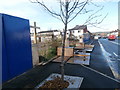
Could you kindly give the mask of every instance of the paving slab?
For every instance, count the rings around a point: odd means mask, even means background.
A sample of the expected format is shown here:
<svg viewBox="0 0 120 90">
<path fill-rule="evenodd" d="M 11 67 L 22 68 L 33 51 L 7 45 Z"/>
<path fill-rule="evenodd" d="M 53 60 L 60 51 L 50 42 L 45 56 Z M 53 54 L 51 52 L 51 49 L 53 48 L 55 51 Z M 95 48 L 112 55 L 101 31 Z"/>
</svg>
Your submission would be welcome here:
<svg viewBox="0 0 120 90">
<path fill-rule="evenodd" d="M 84 56 L 75 56 L 69 59 L 67 63 L 77 64 L 90 65 L 90 53 L 86 53 L 81 52 L 80 51 L 78 55 L 80 54 L 81 55 L 89 55 L 84 57 Z M 84 59 L 85 57 L 85 61 Z"/>
</svg>

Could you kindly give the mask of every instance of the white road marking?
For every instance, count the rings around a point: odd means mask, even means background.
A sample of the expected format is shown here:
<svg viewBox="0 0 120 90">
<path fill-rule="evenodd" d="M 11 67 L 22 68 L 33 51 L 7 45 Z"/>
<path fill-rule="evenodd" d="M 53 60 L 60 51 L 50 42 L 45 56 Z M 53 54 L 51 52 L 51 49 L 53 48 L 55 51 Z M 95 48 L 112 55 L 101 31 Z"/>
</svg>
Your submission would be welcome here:
<svg viewBox="0 0 120 90">
<path fill-rule="evenodd" d="M 89 67 L 85 66 L 81 64 L 80 65 L 86 68 L 99 74 L 110 79 L 119 83 L 120 83 L 120 81 L 109 76 L 96 70 Z"/>
<path fill-rule="evenodd" d="M 114 52 L 112 53 L 118 58 L 116 59 L 120 61 L 120 59 L 119 59 L 117 54 Z"/>
<path fill-rule="evenodd" d="M 117 58 L 118 56 L 114 51 L 113 53 Z"/>
<path fill-rule="evenodd" d="M 111 41 L 108 41 L 115 44 L 120 45 L 119 43 Z"/>
<path fill-rule="evenodd" d="M 109 56 L 111 56 L 111 54 L 106 51 L 105 50 L 103 46 L 99 40 L 98 43 L 99 43 L 103 53 L 104 53 L 104 55 L 108 63 L 113 74 L 116 78 L 120 77 L 120 76 L 116 70 L 111 66 L 112 62 L 111 65 L 109 62 L 111 61 Z"/>
</svg>

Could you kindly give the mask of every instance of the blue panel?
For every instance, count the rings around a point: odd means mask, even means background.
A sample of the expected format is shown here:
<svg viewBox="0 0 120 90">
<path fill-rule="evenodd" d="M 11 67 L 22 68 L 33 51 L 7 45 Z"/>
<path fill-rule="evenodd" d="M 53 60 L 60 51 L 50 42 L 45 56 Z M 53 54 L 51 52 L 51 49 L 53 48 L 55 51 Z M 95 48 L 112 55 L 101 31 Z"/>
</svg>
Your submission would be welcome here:
<svg viewBox="0 0 120 90">
<path fill-rule="evenodd" d="M 31 68 L 32 68 L 32 57 L 31 46 L 30 33 L 30 29 L 29 22 L 28 20 L 16 17 L 3 14 L 3 25 L 5 38 L 6 50 L 7 54 L 8 66 L 9 78 L 12 78 L 26 71 Z"/>
<path fill-rule="evenodd" d="M 4 33 L 2 31 L 2 80 L 3 82 L 9 79 L 9 77 L 8 64 L 7 57 L 5 45 Z"/>
<path fill-rule="evenodd" d="M 1 31 L 2 37 L 1 35 L 2 41 L 2 55 L 1 53 L 2 57 L 2 81 L 6 81 L 8 78 L 8 63 L 6 53 L 5 42 L 3 29 L 2 16 L 2 14 L 0 14 L 0 26 L 2 33 Z"/>
<path fill-rule="evenodd" d="M 88 34 L 84 34 L 84 38 L 83 39 L 84 43 L 90 41 L 90 35 Z"/>
</svg>

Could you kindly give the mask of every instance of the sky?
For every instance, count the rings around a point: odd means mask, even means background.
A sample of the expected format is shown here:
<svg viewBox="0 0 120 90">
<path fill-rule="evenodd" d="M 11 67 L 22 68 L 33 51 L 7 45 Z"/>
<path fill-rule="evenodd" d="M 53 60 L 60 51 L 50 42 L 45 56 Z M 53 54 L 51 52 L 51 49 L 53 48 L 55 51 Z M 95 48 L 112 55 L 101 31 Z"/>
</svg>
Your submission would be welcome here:
<svg viewBox="0 0 120 90">
<path fill-rule="evenodd" d="M 34 20 L 37 24 L 37 26 L 41 28 L 40 31 L 43 31 L 53 29 L 63 30 L 64 26 L 64 24 L 59 20 L 53 17 L 44 10 L 39 4 L 33 3 L 32 3 L 28 0 L 0 0 L 0 13 L 3 13 L 27 19 L 29 19 L 30 23 L 30 25 L 33 25 Z M 110 31 L 118 29 L 118 1 L 120 0 L 93 0 L 94 3 L 101 6 L 104 6 L 103 10 L 102 10 L 96 15 L 101 15 L 103 16 L 96 19 L 98 20 L 102 20 L 103 17 L 107 14 L 108 14 L 106 18 L 105 18 L 103 22 L 95 27 L 88 25 L 88 30 L 91 32 L 101 32 Z M 84 23 L 90 15 L 91 14 L 95 12 L 95 10 L 97 10 L 100 8 L 95 7 L 92 5 L 90 6 L 86 6 L 86 8 L 90 10 L 94 10 L 94 11 L 87 14 L 82 14 L 78 15 L 75 19 L 68 24 L 68 29 L 75 27 L 76 25 L 80 25 L 84 24 Z M 59 11 L 58 2 L 56 2 L 53 0 L 45 0 L 47 1 L 46 4 L 48 7 L 55 11 Z"/>
</svg>

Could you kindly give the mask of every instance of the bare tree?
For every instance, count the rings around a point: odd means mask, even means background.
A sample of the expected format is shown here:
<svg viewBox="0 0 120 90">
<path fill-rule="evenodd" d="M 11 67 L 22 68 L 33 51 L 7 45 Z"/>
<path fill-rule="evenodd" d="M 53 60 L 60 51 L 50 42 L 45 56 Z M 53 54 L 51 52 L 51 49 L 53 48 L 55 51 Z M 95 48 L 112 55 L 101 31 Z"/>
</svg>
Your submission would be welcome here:
<svg viewBox="0 0 120 90">
<path fill-rule="evenodd" d="M 80 14 L 84 14 L 94 11 L 92 10 L 88 10 L 87 11 L 86 6 L 91 4 L 95 6 L 100 8 L 101 9 L 99 9 L 94 13 L 91 14 L 88 18 L 84 24 L 90 24 L 95 26 L 95 24 L 99 24 L 103 22 L 102 21 L 106 18 L 107 15 L 105 15 L 101 21 L 97 21 L 97 19 L 94 23 L 90 23 L 90 21 L 98 17 L 102 16 L 103 15 L 98 15 L 97 17 L 96 13 L 97 13 L 103 9 L 103 7 L 101 8 L 101 6 L 99 6 L 93 3 L 92 0 L 83 0 L 85 1 L 81 0 L 57 0 L 59 3 L 60 10 L 59 10 L 60 12 L 58 13 L 54 11 L 48 7 L 46 5 L 43 1 L 35 0 L 33 1 L 29 0 L 33 3 L 37 3 L 39 4 L 48 12 L 54 17 L 60 20 L 61 20 L 64 25 L 64 33 L 62 47 L 62 51 L 61 66 L 61 77 L 63 81 L 64 79 L 64 63 L 65 65 L 64 58 L 64 52 L 65 44 L 66 36 L 66 32 L 68 27 L 68 23 L 69 23 L 73 20 Z"/>
</svg>

